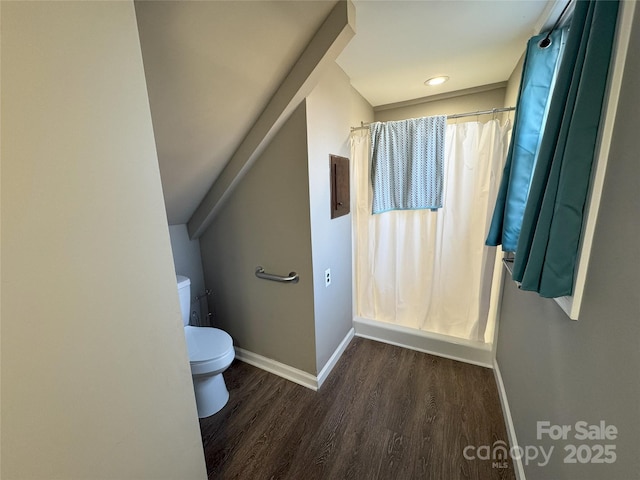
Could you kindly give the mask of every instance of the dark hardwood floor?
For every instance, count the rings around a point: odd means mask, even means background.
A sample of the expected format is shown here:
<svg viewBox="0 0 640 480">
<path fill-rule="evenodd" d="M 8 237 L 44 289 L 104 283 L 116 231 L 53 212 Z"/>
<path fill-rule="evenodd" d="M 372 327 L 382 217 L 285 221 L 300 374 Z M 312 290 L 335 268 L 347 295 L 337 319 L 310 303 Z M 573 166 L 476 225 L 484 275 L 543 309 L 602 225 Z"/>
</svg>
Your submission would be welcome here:
<svg viewBox="0 0 640 480">
<path fill-rule="evenodd" d="M 506 468 L 493 468 L 491 460 L 466 460 L 463 454 L 464 446 L 493 445 L 497 440 L 508 441 L 495 382 L 492 370 L 360 338 L 354 338 L 324 385 L 316 392 L 236 360 L 224 374 L 230 394 L 230 401 L 218 414 L 200 421 L 209 479 L 282 479 L 305 480 L 435 479 L 442 480 L 475 479 L 515 479 L 512 463 Z"/>
</svg>

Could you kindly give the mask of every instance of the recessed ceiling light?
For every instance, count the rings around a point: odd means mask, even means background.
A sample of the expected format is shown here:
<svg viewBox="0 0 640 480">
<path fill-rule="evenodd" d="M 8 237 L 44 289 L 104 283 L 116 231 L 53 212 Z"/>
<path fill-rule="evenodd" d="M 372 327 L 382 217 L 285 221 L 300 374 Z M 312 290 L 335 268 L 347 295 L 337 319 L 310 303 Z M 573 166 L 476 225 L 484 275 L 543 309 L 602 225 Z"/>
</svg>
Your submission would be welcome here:
<svg viewBox="0 0 640 480">
<path fill-rule="evenodd" d="M 449 78 L 448 76 L 438 76 L 428 79 L 423 83 L 427 86 L 434 86 L 442 84 L 446 82 Z"/>
</svg>

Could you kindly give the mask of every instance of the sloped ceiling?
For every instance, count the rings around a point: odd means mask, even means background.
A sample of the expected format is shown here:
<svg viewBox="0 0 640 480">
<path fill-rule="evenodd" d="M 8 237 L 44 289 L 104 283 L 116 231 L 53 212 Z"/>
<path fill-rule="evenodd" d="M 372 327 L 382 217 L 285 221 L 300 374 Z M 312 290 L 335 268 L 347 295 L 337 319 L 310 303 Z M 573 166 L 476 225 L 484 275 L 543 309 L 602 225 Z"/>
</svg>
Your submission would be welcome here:
<svg viewBox="0 0 640 480">
<path fill-rule="evenodd" d="M 135 5 L 163 188 L 169 224 L 186 223 L 242 139 L 335 3 L 329 1 L 137 1 Z"/>
<path fill-rule="evenodd" d="M 332 1 L 174 1 L 138 0 L 135 4 L 168 220 L 170 224 L 186 224 L 228 161 L 296 60 L 336 3 Z M 526 40 L 541 26 L 540 18 L 548 17 L 558 0 L 422 0 L 414 1 L 392 0 L 370 1 L 356 0 L 356 35 L 338 59 L 338 63 L 352 80 L 353 86 L 374 106 L 403 101 L 507 80 L 523 51 Z M 452 79 L 441 86 L 429 89 L 422 84 L 430 76 L 448 74 Z"/>
</svg>

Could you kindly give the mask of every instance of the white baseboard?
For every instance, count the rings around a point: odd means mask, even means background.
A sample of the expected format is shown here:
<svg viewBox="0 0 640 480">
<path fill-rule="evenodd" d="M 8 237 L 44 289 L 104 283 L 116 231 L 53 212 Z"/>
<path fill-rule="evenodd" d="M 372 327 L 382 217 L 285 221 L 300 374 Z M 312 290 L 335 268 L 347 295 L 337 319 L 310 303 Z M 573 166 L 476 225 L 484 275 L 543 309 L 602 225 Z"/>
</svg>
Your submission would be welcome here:
<svg viewBox="0 0 640 480">
<path fill-rule="evenodd" d="M 384 322 L 376 321 L 360 317 L 354 317 L 355 336 L 366 338 L 459 361 L 493 369 L 493 353 L 490 345 L 480 342 L 475 342 L 449 336 L 427 332 Z"/>
<path fill-rule="evenodd" d="M 340 358 L 353 338 L 355 333 L 354 328 L 351 328 L 325 365 L 318 374 L 317 378 L 318 388 L 320 388 L 337 363 Z"/>
<path fill-rule="evenodd" d="M 516 435 L 515 428 L 512 418 L 506 392 L 499 367 L 497 362 L 494 358 L 493 368 L 504 418 L 507 429 L 510 446 L 512 449 L 519 446 Z M 519 456 L 518 458 L 512 458 L 515 469 L 515 475 L 517 480 L 526 480 L 522 460 Z"/>
<path fill-rule="evenodd" d="M 328 361 L 317 376 L 277 361 L 235 346 L 236 358 L 239 360 L 308 388 L 317 391 L 335 366 L 349 344 L 354 335 L 354 330 L 352 327 Z"/>
<path fill-rule="evenodd" d="M 269 372 L 313 390 L 317 390 L 318 386 L 317 378 L 309 373 L 255 353 L 236 347 L 235 348 L 237 359 L 261 369 Z"/>
</svg>

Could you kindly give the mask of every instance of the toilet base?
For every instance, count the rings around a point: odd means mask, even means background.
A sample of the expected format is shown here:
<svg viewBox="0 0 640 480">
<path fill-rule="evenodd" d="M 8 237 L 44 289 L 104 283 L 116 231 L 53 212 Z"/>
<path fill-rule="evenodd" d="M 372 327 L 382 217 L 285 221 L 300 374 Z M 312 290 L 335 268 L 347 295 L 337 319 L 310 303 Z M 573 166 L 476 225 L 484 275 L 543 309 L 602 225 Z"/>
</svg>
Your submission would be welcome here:
<svg viewBox="0 0 640 480">
<path fill-rule="evenodd" d="M 225 406 L 230 396 L 221 372 L 215 375 L 198 375 L 192 377 L 196 400 L 198 417 L 203 418 L 208 417 L 218 412 Z"/>
</svg>

